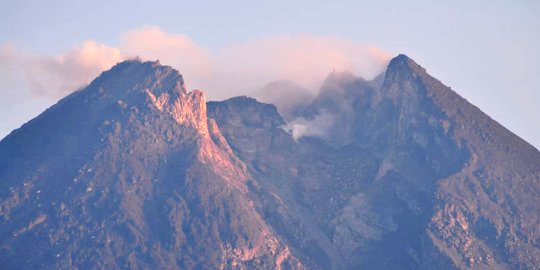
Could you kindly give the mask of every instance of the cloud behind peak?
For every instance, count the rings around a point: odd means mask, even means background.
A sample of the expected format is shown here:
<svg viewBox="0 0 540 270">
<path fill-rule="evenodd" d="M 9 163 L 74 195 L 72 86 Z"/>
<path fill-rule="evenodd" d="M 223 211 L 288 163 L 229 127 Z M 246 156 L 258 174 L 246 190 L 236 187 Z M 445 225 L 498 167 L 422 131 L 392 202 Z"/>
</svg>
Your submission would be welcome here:
<svg viewBox="0 0 540 270">
<path fill-rule="evenodd" d="M 290 81 L 315 94 L 326 76 L 333 71 L 350 71 L 365 78 L 371 78 L 383 71 L 391 55 L 373 46 L 330 36 L 304 35 L 274 35 L 241 43 L 231 44 L 214 53 L 185 35 L 165 32 L 158 27 L 149 26 L 128 31 L 122 34 L 117 45 L 111 46 L 88 40 L 63 53 L 56 55 L 41 55 L 4 45 L 0 49 L 0 64 L 23 74 L 25 88 L 35 94 L 57 99 L 85 85 L 102 71 L 108 69 L 118 62 L 128 58 L 139 57 L 143 60 L 159 60 L 164 64 L 173 66 L 183 74 L 189 88 L 204 89 L 210 99 L 223 99 L 233 96 L 252 93 L 261 89 L 269 82 L 279 80 Z"/>
</svg>

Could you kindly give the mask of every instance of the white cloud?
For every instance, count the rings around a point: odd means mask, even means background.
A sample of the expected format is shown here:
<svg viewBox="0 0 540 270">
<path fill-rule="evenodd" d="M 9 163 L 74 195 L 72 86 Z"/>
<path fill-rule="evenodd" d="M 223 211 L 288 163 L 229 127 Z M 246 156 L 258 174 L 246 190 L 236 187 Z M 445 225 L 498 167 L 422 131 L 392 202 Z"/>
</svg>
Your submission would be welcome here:
<svg viewBox="0 0 540 270">
<path fill-rule="evenodd" d="M 306 35 L 292 36 L 288 35 L 268 37 L 228 46 L 214 54 L 204 47 L 199 45 L 185 35 L 167 33 L 156 27 L 145 27 L 126 32 L 120 36 L 120 43 L 116 46 L 109 46 L 92 41 L 87 41 L 60 55 L 38 55 L 4 45 L 0 51 L 0 61 L 23 73 L 29 90 L 36 94 L 48 96 L 57 99 L 84 85 L 99 74 L 121 60 L 137 56 L 144 60 L 159 60 L 164 64 L 173 66 L 182 73 L 189 87 L 203 89 L 210 99 L 221 99 L 243 94 L 248 94 L 258 90 L 271 81 L 280 80 L 289 80 L 315 93 L 323 79 L 332 71 L 350 70 L 363 77 L 370 78 L 382 71 L 391 55 L 372 46 L 333 37 Z"/>
<path fill-rule="evenodd" d="M 210 51 L 203 47 L 198 45 L 187 36 L 179 34 L 166 33 L 157 27 L 144 27 L 142 28 L 129 31 L 121 36 L 120 41 L 119 48 L 122 53 L 130 58 L 136 56 L 144 60 L 160 60 L 160 64 L 169 65 L 179 70 L 184 77 L 188 87 L 193 83 L 199 84 L 211 78 L 215 64 L 215 61 Z"/>
<path fill-rule="evenodd" d="M 44 96 L 56 99 L 66 95 L 82 86 L 86 84 L 95 77 L 102 71 L 108 69 L 123 59 L 119 50 L 105 45 L 99 44 L 93 41 L 87 41 L 66 52 L 58 55 L 38 55 L 17 49 L 9 45 L 4 45 L 0 50 L 0 62 L 4 66 L 8 66 L 12 72 L 19 72 L 24 79 L 25 84 L 28 90 L 39 96 Z"/>
<path fill-rule="evenodd" d="M 254 90 L 271 81 L 278 80 L 286 80 L 294 82 L 300 86 L 316 93 L 321 83 L 330 72 L 349 70 L 363 77 L 370 78 L 382 72 L 390 58 L 390 55 L 372 46 L 333 37 L 307 35 L 291 36 L 285 35 L 283 36 L 273 36 L 240 44 L 236 44 L 225 49 L 217 56 L 219 77 L 229 78 L 228 82 L 232 82 L 237 85 L 224 85 L 228 89 L 225 94 L 239 94 Z"/>
</svg>

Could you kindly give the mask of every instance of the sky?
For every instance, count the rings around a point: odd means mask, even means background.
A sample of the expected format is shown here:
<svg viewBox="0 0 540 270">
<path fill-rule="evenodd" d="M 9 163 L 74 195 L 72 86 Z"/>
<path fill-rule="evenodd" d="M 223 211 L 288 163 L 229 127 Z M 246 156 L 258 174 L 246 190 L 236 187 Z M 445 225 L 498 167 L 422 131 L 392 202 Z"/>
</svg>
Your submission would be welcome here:
<svg viewBox="0 0 540 270">
<path fill-rule="evenodd" d="M 189 88 L 203 88 L 210 99 L 221 99 L 240 94 L 248 94 L 272 80 L 293 79 L 302 87 L 315 91 L 325 75 L 333 70 L 351 69 L 357 75 L 368 78 L 383 70 L 388 59 L 402 52 L 426 68 L 428 72 L 509 129 L 540 149 L 540 49 L 540 1 L 502 1 L 498 0 L 484 1 L 315 1 L 137 1 L 25 1 L 0 0 L 0 138 L 4 136 L 55 103 L 61 97 L 82 86 L 118 61 L 136 56 L 172 65 L 183 74 Z"/>
</svg>

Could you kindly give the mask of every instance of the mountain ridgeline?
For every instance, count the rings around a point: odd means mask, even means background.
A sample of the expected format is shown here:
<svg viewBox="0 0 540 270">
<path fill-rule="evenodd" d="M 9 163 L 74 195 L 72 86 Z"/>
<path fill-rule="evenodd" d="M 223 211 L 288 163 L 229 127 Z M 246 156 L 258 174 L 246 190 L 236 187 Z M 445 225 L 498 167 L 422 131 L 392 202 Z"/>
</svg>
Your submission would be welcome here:
<svg viewBox="0 0 540 270">
<path fill-rule="evenodd" d="M 186 91 L 183 78 L 177 71 L 158 62 L 124 61 L 102 74 L 87 87 L 71 94 L 0 141 L 0 269 L 11 269 L 540 269 L 540 152 L 502 126 L 434 78 L 407 56 L 400 55 L 391 60 L 386 71 L 371 82 L 347 73 L 330 73 L 316 98 L 297 107 L 287 104 L 283 117 L 276 107 L 248 97 L 237 97 L 218 102 L 207 102 L 202 91 Z M 288 84 L 279 82 L 268 89 Z"/>
</svg>

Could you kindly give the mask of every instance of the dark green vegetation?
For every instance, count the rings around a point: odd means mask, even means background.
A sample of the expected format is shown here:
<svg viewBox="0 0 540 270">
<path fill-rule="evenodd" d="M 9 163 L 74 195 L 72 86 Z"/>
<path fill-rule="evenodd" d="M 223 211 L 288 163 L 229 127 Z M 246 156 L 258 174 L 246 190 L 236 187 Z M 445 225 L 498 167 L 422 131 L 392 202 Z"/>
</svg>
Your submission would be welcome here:
<svg viewBox="0 0 540 270">
<path fill-rule="evenodd" d="M 385 73 L 369 82 L 350 74 L 330 74 L 314 101 L 286 117 L 292 121 L 286 123 L 275 107 L 246 97 L 206 103 L 201 92 L 186 93 L 182 78 L 175 70 L 155 63 L 125 62 L 104 73 L 85 89 L 74 93 L 8 136 L 0 142 L 0 266 L 9 269 L 127 268 L 138 269 L 427 269 L 540 269 L 540 153 L 428 74 L 408 57 L 401 55 L 391 61 Z"/>
</svg>

